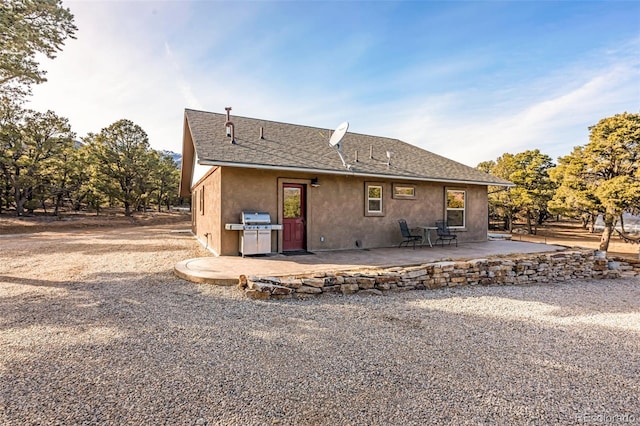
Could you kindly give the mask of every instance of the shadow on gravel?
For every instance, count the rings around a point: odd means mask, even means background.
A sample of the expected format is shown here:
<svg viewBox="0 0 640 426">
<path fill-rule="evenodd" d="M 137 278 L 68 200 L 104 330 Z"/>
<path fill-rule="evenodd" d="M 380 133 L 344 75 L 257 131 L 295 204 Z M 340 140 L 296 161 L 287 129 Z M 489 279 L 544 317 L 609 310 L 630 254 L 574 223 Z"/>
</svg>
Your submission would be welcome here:
<svg viewBox="0 0 640 426">
<path fill-rule="evenodd" d="M 529 306 L 548 305 L 560 310 L 566 297 L 570 306 L 592 310 L 589 299 L 598 289 L 591 283 L 542 287 L 488 287 L 390 294 L 386 297 L 334 296 L 295 300 L 261 302 L 241 298 L 236 290 L 188 283 L 164 274 L 120 274 L 95 275 L 91 281 L 63 285 L 69 292 L 41 296 L 39 300 L 0 297 L 2 372 L 0 379 L 1 423 L 18 423 L 37 418 L 46 423 L 193 423 L 196 418 L 212 424 L 368 424 L 489 423 L 518 424 L 573 423 L 578 413 L 593 413 L 605 406 L 612 413 L 628 413 L 637 399 L 638 334 L 585 325 L 556 325 L 535 319 L 545 311 L 513 312 L 513 302 Z M 615 294 L 615 280 L 597 283 Z M 613 296 L 603 303 L 625 303 L 622 296 Z"/>
<path fill-rule="evenodd" d="M 78 243 L 74 241 L 59 243 L 56 247 L 56 252 L 62 254 L 77 253 L 81 253 L 88 256 L 108 254 L 118 251 L 118 252 L 153 253 L 171 251 L 177 251 L 184 250 L 184 247 L 178 246 L 172 246 L 165 244 L 149 244 L 147 241 L 142 244 L 128 244 L 126 243 L 106 244 L 95 242 Z"/>
<path fill-rule="evenodd" d="M 163 272 L 79 272 L 76 279 L 60 282 L 0 275 L 0 424 L 46 423 L 245 424 L 535 424 L 576 423 L 578 413 L 628 413 L 637 408 L 640 355 L 640 333 L 633 328 L 640 311 L 640 279 L 584 282 L 515 287 L 473 287 L 389 294 L 382 297 L 328 295 L 301 300 L 257 301 L 245 299 L 237 289 L 189 283 L 173 276 L 170 263 Z M 145 259 L 175 248 L 155 241 L 155 236 L 141 237 L 139 227 L 72 238 L 59 245 L 61 255 L 82 252 L 87 256 L 121 252 L 145 252 Z M 107 244 L 112 239 L 125 239 L 125 244 Z"/>
<path fill-rule="evenodd" d="M 640 314 L 640 276 L 625 278 L 552 283 L 522 286 L 486 287 L 490 290 L 484 290 L 480 288 L 467 288 L 474 297 L 480 297 L 488 291 L 494 296 L 501 295 L 505 298 L 525 307 L 529 304 L 533 307 L 538 306 L 547 315 L 560 318 L 581 315 L 593 315 L 611 313 L 625 313 Z M 513 310 L 518 311 L 519 307 L 514 305 Z"/>
<path fill-rule="evenodd" d="M 6 275 L 0 275 L 0 284 L 5 283 L 23 285 L 42 287 L 52 287 L 61 288 L 65 287 L 65 283 L 62 283 L 53 281 L 37 279 L 25 278 L 17 277 Z M 0 298 L 4 297 L 0 291 Z"/>
</svg>

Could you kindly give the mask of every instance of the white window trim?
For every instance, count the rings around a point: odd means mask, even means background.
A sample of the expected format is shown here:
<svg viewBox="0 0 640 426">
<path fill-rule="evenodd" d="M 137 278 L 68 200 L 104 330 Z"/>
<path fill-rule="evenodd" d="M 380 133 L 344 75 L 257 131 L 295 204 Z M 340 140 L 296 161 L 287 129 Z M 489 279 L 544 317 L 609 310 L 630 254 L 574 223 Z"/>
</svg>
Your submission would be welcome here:
<svg viewBox="0 0 640 426">
<path fill-rule="evenodd" d="M 382 183 L 374 182 L 365 182 L 365 216 L 384 216 L 384 186 Z M 380 200 L 380 210 L 369 210 L 369 200 Z M 380 188 L 380 198 L 373 198 L 369 197 L 369 188 Z"/>
<path fill-rule="evenodd" d="M 447 225 L 453 229 L 466 229 L 466 219 L 467 213 L 466 215 L 467 199 L 467 192 L 465 189 L 455 188 L 445 188 L 445 220 L 448 225 L 448 211 L 463 211 L 463 222 L 462 226 L 455 226 Z M 463 192 L 463 200 L 464 204 L 463 208 L 448 208 L 448 192 Z"/>
</svg>

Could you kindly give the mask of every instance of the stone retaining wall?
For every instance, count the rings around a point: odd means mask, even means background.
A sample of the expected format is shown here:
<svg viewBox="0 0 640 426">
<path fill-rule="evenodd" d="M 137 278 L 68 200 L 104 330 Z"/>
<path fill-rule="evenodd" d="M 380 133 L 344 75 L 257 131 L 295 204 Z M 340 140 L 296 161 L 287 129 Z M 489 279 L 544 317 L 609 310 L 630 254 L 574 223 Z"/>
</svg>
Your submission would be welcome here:
<svg viewBox="0 0 640 426">
<path fill-rule="evenodd" d="M 414 266 L 352 271 L 344 271 L 280 277 L 240 277 L 239 287 L 243 289 L 248 297 L 258 299 L 301 297 L 326 293 L 359 294 L 381 295 L 388 291 L 421 290 L 470 285 L 517 285 L 534 283 L 558 282 L 576 279 L 585 279 L 616 278 L 622 276 L 634 276 L 640 274 L 640 265 L 632 265 L 619 259 L 613 261 L 597 256 L 594 251 L 586 249 L 488 259 L 478 259 L 463 261 L 443 261 Z"/>
</svg>

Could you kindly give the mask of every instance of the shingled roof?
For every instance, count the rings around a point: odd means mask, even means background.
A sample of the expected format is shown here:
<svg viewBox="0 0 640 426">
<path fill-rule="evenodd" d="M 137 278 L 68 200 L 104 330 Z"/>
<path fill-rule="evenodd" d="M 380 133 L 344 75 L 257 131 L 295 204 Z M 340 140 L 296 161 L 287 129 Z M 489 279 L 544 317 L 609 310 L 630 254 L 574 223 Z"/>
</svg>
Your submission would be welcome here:
<svg viewBox="0 0 640 426">
<path fill-rule="evenodd" d="M 349 168 L 344 166 L 335 148 L 328 143 L 334 130 L 250 118 L 232 115 L 235 133 L 235 144 L 231 144 L 231 138 L 226 135 L 226 114 L 185 109 L 185 140 L 184 149 L 188 148 L 187 137 L 192 140 L 199 164 L 206 165 L 288 170 L 397 179 L 506 186 L 512 186 L 509 182 L 465 165 L 396 139 L 347 132 L 342 141 L 342 151 Z M 388 165 L 387 152 L 392 154 Z M 259 138 L 262 127 L 264 139 Z"/>
</svg>

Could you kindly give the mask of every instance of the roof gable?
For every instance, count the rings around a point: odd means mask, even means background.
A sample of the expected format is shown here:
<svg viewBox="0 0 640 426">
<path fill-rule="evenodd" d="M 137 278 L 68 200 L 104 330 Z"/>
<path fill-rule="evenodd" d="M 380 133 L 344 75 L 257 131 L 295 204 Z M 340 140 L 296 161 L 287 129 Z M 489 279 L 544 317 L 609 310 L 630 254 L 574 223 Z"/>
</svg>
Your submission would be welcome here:
<svg viewBox="0 0 640 426">
<path fill-rule="evenodd" d="M 347 132 L 342 141 L 342 151 L 349 169 L 345 168 L 335 148 L 328 143 L 333 130 L 236 116 L 231 116 L 235 134 L 235 145 L 226 134 L 226 114 L 185 109 L 185 135 L 189 131 L 200 164 L 211 165 L 307 171 L 318 173 L 343 174 L 418 180 L 509 186 L 509 182 L 449 159 L 396 139 L 359 134 Z M 260 138 L 262 127 L 264 139 Z M 391 152 L 390 161 L 386 153 Z"/>
</svg>

